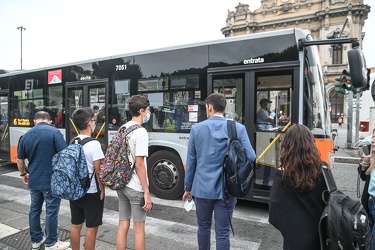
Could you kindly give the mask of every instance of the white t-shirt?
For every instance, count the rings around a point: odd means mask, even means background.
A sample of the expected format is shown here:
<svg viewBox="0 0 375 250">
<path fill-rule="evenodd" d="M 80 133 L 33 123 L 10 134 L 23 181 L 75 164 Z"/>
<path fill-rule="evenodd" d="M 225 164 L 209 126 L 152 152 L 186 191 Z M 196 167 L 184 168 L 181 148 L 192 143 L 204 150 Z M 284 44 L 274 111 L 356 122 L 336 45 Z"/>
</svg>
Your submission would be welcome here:
<svg viewBox="0 0 375 250">
<path fill-rule="evenodd" d="M 144 164 L 145 166 L 147 183 L 148 183 L 147 172 L 147 161 L 146 157 L 148 156 L 149 137 L 146 129 L 142 127 L 135 130 L 128 135 L 128 140 L 132 157 L 134 159 L 133 162 L 133 166 L 131 167 L 135 167 L 134 163 L 135 163 L 136 156 L 144 156 Z M 135 169 L 134 169 L 132 177 L 130 181 L 126 186 L 130 188 L 140 192 L 144 192 L 140 181 Z M 130 121 L 125 124 L 125 127 L 128 128 L 129 126 L 137 124 L 137 123 L 133 121 Z"/>
<path fill-rule="evenodd" d="M 104 155 L 99 141 L 95 140 L 88 142 L 84 145 L 83 144 L 83 148 L 85 155 L 88 168 L 89 175 L 90 179 L 92 175 L 90 187 L 87 193 L 94 193 L 98 192 L 97 187 L 97 185 L 95 181 L 95 176 L 93 176 L 94 168 L 93 162 L 97 160 L 104 159 Z M 90 136 L 82 135 L 78 135 L 78 137 L 82 140 L 87 137 L 89 137 Z"/>
</svg>

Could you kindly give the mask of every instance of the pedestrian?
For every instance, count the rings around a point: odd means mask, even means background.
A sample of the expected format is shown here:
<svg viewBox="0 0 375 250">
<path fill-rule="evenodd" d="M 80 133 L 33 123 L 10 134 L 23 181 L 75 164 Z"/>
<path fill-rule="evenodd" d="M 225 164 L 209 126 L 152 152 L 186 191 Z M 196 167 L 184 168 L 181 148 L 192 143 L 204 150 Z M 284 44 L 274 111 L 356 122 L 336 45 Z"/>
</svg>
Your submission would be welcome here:
<svg viewBox="0 0 375 250">
<path fill-rule="evenodd" d="M 269 221 L 276 229 L 280 231 L 284 239 L 283 246 L 283 250 L 313 250 L 320 249 L 320 242 L 318 228 L 319 220 L 326 205 L 321 196 L 327 189 L 322 172 L 322 162 L 319 151 L 315 143 L 314 137 L 310 131 L 306 126 L 299 124 L 293 124 L 287 131 L 281 145 L 280 160 L 281 164 L 275 173 L 274 180 L 269 199 Z"/>
<path fill-rule="evenodd" d="M 189 138 L 185 177 L 184 183 L 185 191 L 182 198 L 182 201 L 194 199 L 196 207 L 196 213 L 198 225 L 198 241 L 199 249 L 210 249 L 210 242 L 212 219 L 212 215 L 214 212 L 216 243 L 216 250 L 230 249 L 230 228 L 232 215 L 237 199 L 229 195 L 228 200 L 223 200 L 222 179 L 222 165 L 223 159 L 228 147 L 227 145 L 228 137 L 227 121 L 224 117 L 224 113 L 226 106 L 226 100 L 224 95 L 219 93 L 213 93 L 207 97 L 205 101 L 207 120 L 192 126 Z M 255 157 L 255 153 L 251 145 L 245 126 L 236 122 L 237 135 L 246 151 L 246 155 L 250 161 L 254 161 Z"/>
<path fill-rule="evenodd" d="M 369 154 L 363 153 L 361 161 L 358 169 L 361 175 L 362 180 L 366 181 L 364 187 L 363 192 L 361 197 L 361 201 L 370 218 L 372 234 L 371 247 L 372 250 L 375 250 L 375 204 L 375 171 L 373 171 L 375 168 L 375 128 L 373 131 L 371 142 L 371 149 Z M 367 146 L 362 146 L 365 147 Z"/>
<path fill-rule="evenodd" d="M 39 249 L 44 242 L 46 249 L 65 249 L 70 246 L 70 242 L 63 242 L 59 241 L 57 232 L 58 226 L 58 217 L 61 199 L 51 196 L 51 185 L 52 159 L 55 154 L 63 149 L 67 146 L 65 141 L 60 131 L 53 126 L 49 126 L 51 122 L 49 113 L 44 111 L 40 111 L 35 114 L 34 119 L 35 126 L 25 133 L 19 142 L 17 166 L 23 181 L 27 185 L 30 190 L 31 200 L 29 215 L 29 220 L 30 234 L 33 250 Z M 40 217 L 42 210 L 42 206 L 45 201 L 46 213 L 44 234 L 41 226 Z M 29 173 L 26 172 L 25 163 L 25 159 L 28 159 L 28 167 Z"/>
<path fill-rule="evenodd" d="M 145 222 L 147 214 L 152 208 L 152 203 L 148 185 L 147 172 L 147 165 L 146 158 L 148 155 L 148 147 L 149 139 L 147 131 L 145 128 L 141 127 L 131 132 L 127 137 L 130 149 L 130 159 L 135 159 L 132 161 L 134 170 L 130 181 L 125 187 L 117 191 L 119 206 L 119 222 L 116 240 L 116 246 L 118 250 L 125 250 L 127 245 L 127 237 L 130 225 L 130 219 L 133 218 L 134 241 L 135 249 L 140 250 L 145 249 Z M 127 128 L 130 126 L 138 124 L 141 125 L 148 122 L 150 118 L 150 102 L 145 96 L 139 95 L 134 95 L 129 100 L 129 111 L 132 117 L 132 120 L 123 125 Z M 142 200 L 144 200 L 144 205 L 140 206 Z"/>
<path fill-rule="evenodd" d="M 90 187 L 85 195 L 81 198 L 75 201 L 70 201 L 71 219 L 70 239 L 72 250 L 80 250 L 80 238 L 83 224 L 86 220 L 86 228 L 84 244 L 84 250 L 95 250 L 96 237 L 99 227 L 102 223 L 105 191 L 104 186 L 100 180 L 98 175 L 101 161 L 104 157 L 100 142 L 96 140 L 92 140 L 83 145 L 83 148 L 88 167 L 88 171 L 91 181 Z M 73 122 L 78 129 L 80 133 L 78 136 L 81 140 L 90 137 L 95 128 L 94 111 L 89 107 L 83 107 L 75 110 L 72 115 Z"/>
<path fill-rule="evenodd" d="M 341 116 L 338 118 L 338 121 L 339 127 L 342 127 L 343 119 Z"/>
</svg>

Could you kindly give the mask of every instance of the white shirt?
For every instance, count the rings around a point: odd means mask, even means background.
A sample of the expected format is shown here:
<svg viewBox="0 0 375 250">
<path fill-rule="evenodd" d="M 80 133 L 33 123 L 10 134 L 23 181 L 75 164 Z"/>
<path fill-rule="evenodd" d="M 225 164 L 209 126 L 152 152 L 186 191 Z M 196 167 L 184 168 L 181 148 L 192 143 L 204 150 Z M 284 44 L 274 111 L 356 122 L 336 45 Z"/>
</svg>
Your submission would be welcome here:
<svg viewBox="0 0 375 250">
<path fill-rule="evenodd" d="M 129 134 L 127 138 L 128 138 L 129 146 L 130 146 L 131 156 L 134 160 L 132 161 L 133 163 L 133 168 L 135 167 L 134 163 L 135 163 L 136 156 L 144 156 L 144 163 L 145 167 L 147 184 L 148 184 L 147 171 L 147 162 L 149 141 L 149 137 L 146 129 L 142 127 L 135 130 Z M 135 169 L 134 169 L 132 177 L 130 181 L 126 186 L 130 188 L 140 192 L 144 192 L 140 181 Z M 137 122 L 131 121 L 130 121 L 125 124 L 125 127 L 128 128 L 129 126 L 137 124 Z"/>
<path fill-rule="evenodd" d="M 97 185 L 95 181 L 95 176 L 93 176 L 94 168 L 93 162 L 97 160 L 104 159 L 104 155 L 99 141 L 95 140 L 88 142 L 84 145 L 83 146 L 84 153 L 85 155 L 88 168 L 89 176 L 91 178 L 91 182 L 90 187 L 87 192 L 88 193 L 94 193 L 98 192 L 97 187 Z M 82 141 L 85 137 L 86 138 L 90 136 L 82 135 L 78 135 L 78 136 Z"/>
</svg>

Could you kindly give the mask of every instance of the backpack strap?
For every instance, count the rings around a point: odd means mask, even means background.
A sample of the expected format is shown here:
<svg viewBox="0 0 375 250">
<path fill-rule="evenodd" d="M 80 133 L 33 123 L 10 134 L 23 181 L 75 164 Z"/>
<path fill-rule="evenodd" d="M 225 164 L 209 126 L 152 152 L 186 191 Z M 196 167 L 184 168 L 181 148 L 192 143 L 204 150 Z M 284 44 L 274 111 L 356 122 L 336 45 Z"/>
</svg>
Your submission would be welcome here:
<svg viewBox="0 0 375 250">
<path fill-rule="evenodd" d="M 69 144 L 80 144 L 82 146 L 91 141 L 95 140 L 97 140 L 91 137 L 87 137 L 83 139 L 81 139 L 81 138 L 77 136 L 78 137 L 73 138 L 70 142 Z"/>
<path fill-rule="evenodd" d="M 118 131 L 119 132 L 125 133 L 125 135 L 127 135 L 137 129 L 143 127 L 137 123 L 138 124 L 134 124 L 126 128 L 125 125 L 121 126 Z"/>
<path fill-rule="evenodd" d="M 337 188 L 337 187 L 330 168 L 327 163 L 323 162 L 322 167 L 322 171 L 325 182 L 327 186 L 327 188 L 330 193 L 338 189 Z"/>
<path fill-rule="evenodd" d="M 229 120 L 227 120 L 227 125 L 228 135 L 230 139 L 235 140 L 237 139 L 237 134 L 236 125 L 235 121 Z"/>
<path fill-rule="evenodd" d="M 73 138 L 70 142 L 69 144 L 81 144 L 79 145 L 83 146 L 87 143 L 91 141 L 96 140 L 96 139 L 91 137 L 87 137 L 83 139 L 81 139 L 81 138 L 77 136 L 78 137 Z M 95 167 L 94 170 L 90 178 L 90 185 L 92 180 L 92 179 L 95 175 L 95 180 L 97 187 L 98 193 L 100 190 L 97 180 L 95 172 Z"/>
</svg>

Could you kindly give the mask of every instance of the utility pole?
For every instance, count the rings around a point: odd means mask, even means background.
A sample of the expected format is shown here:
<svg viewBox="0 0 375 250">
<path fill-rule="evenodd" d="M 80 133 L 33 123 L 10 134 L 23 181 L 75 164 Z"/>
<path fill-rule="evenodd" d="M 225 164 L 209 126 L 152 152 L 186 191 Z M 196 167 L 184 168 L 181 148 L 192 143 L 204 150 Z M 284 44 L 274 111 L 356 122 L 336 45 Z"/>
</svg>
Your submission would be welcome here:
<svg viewBox="0 0 375 250">
<path fill-rule="evenodd" d="M 350 91 L 348 93 L 348 103 L 347 128 L 347 139 L 346 148 L 352 148 L 354 147 L 352 135 L 353 133 L 353 122 L 352 118 L 353 110 L 353 93 L 354 92 Z"/>
<path fill-rule="evenodd" d="M 360 118 L 359 120 L 360 112 L 360 93 L 358 93 L 360 92 L 356 93 L 356 114 L 355 131 L 355 142 L 356 144 L 359 140 L 359 122 Z"/>
<path fill-rule="evenodd" d="M 23 39 L 22 36 L 23 30 L 25 30 L 27 29 L 22 26 L 18 26 L 20 27 L 17 27 L 17 29 L 21 30 L 21 71 L 22 69 L 22 43 Z"/>
</svg>

